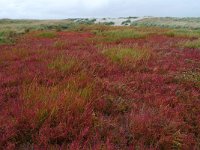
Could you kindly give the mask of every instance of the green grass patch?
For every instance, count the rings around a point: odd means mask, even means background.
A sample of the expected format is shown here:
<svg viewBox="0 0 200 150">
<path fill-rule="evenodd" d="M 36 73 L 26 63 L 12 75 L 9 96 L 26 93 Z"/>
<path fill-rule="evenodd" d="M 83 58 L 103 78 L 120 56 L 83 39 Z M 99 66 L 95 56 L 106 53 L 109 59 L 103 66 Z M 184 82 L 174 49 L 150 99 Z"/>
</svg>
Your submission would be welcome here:
<svg viewBox="0 0 200 150">
<path fill-rule="evenodd" d="M 5 38 L 6 37 L 0 37 L 0 45 L 4 44 L 8 44 L 12 43 L 10 40 Z"/>
<path fill-rule="evenodd" d="M 54 32 L 40 32 L 42 33 L 38 33 L 36 36 L 36 37 L 45 38 L 54 38 L 58 35 Z"/>
<path fill-rule="evenodd" d="M 53 46 L 56 48 L 61 49 L 62 49 L 68 44 L 66 42 L 58 40 L 59 41 L 54 42 Z"/>
<path fill-rule="evenodd" d="M 148 34 L 140 32 L 135 31 L 131 29 L 126 29 L 122 30 L 118 29 L 117 30 L 113 30 L 105 31 L 101 33 L 105 40 L 105 41 L 109 42 L 113 42 L 120 41 L 124 39 L 128 39 L 131 38 L 136 39 L 143 38 L 147 37 Z"/>
<path fill-rule="evenodd" d="M 135 67 L 138 62 L 144 61 L 144 62 L 150 58 L 151 56 L 151 54 L 149 50 L 142 48 L 129 48 L 119 47 L 116 47 L 112 48 L 103 50 L 103 52 L 102 53 L 112 61 L 115 63 L 117 63 L 123 66 L 130 66 Z"/>
</svg>

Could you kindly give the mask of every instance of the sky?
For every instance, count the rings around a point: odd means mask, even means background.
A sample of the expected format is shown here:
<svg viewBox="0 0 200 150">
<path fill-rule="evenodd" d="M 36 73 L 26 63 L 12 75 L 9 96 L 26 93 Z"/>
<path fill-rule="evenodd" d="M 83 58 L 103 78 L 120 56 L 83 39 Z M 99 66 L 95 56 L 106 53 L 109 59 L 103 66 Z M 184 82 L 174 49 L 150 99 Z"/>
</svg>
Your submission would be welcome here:
<svg viewBox="0 0 200 150">
<path fill-rule="evenodd" d="M 166 17 L 200 17 L 200 0 L 0 0 L 0 18 L 21 19 L 56 19 L 79 18 L 91 18 L 112 17 L 145 16 Z"/>
</svg>

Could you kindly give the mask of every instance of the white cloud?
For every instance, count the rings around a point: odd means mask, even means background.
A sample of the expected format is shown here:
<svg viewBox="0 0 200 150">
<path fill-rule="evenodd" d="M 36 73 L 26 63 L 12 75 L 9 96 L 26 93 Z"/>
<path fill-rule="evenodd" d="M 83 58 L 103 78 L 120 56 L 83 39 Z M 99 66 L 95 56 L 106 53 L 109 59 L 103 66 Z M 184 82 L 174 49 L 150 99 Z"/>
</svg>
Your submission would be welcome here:
<svg viewBox="0 0 200 150">
<path fill-rule="evenodd" d="M 132 16 L 185 16 L 189 16 L 200 17 L 200 1 L 196 0 L 170 0 L 166 1 L 162 0 L 0 0 L 0 18 L 37 18 L 41 19 L 56 18 L 82 17 L 109 17 Z"/>
</svg>

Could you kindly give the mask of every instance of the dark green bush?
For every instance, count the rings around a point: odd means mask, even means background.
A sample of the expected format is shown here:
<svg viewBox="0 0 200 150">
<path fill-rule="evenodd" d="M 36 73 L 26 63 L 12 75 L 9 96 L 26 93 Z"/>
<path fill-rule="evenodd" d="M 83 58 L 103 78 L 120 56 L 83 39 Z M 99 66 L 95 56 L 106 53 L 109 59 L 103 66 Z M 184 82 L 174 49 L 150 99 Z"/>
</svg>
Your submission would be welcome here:
<svg viewBox="0 0 200 150">
<path fill-rule="evenodd" d="M 131 20 L 128 19 L 128 20 L 122 22 L 122 25 L 127 25 L 131 23 Z"/>
</svg>

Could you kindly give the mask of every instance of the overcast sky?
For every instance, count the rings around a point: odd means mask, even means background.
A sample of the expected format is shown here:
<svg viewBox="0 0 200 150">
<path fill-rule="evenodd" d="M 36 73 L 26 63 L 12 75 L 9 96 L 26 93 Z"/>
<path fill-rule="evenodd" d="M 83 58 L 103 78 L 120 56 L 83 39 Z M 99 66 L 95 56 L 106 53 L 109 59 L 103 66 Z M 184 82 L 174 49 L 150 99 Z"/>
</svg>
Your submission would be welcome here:
<svg viewBox="0 0 200 150">
<path fill-rule="evenodd" d="M 61 19 L 79 17 L 115 17 L 138 16 L 163 16 L 186 17 L 200 17 L 200 0 L 0 0 L 0 18 L 15 18 L 22 19 L 20 18 L 41 19 Z"/>
</svg>

